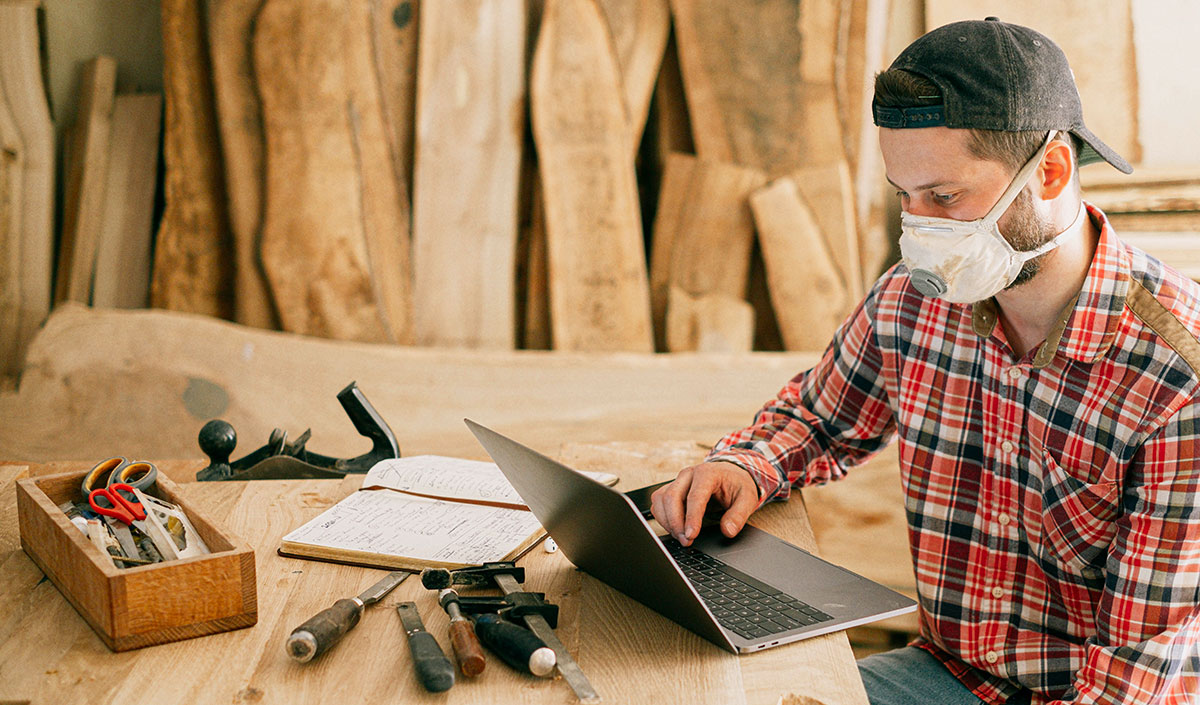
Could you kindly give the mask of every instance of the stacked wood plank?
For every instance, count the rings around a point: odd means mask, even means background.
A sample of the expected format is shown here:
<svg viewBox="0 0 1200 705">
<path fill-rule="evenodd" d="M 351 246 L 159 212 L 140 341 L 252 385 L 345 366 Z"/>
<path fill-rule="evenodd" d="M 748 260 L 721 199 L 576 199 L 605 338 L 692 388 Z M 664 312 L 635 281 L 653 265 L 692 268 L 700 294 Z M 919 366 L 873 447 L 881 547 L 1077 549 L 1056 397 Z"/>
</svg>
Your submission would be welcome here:
<svg viewBox="0 0 1200 705">
<path fill-rule="evenodd" d="M 1104 211 L 1121 239 L 1144 250 L 1192 279 L 1200 281 L 1200 167 L 1182 168 L 1137 169 L 1134 174 L 1128 176 L 1097 167 L 1080 170 L 1084 198 Z"/>
<path fill-rule="evenodd" d="M 117 94 L 117 62 L 103 55 L 81 66 L 79 82 L 79 116 L 74 126 L 64 131 L 61 230 L 55 264 L 53 221 L 55 178 L 54 134 L 43 84 L 37 2 L 0 2 L 0 33 L 7 39 L 0 46 L 0 191 L 0 378 L 19 374 L 28 341 L 47 316 L 52 302 L 74 301 L 109 307 L 144 307 L 148 303 L 152 220 L 159 162 L 159 132 L 162 119 L 162 98 L 156 94 Z"/>
<path fill-rule="evenodd" d="M 880 61 L 887 3 L 800 3 L 779 0 L 743 5 L 703 6 L 688 0 L 672 1 L 683 81 L 697 153 L 701 158 L 757 171 L 760 182 L 758 192 L 732 197 L 726 208 L 742 209 L 759 202 L 753 210 L 771 302 L 753 301 L 757 316 L 775 315 L 784 344 L 790 349 L 822 348 L 878 271 L 886 247 L 882 233 L 879 162 L 859 157 L 866 139 L 861 113 L 868 103 L 868 79 Z M 743 278 L 740 288 L 744 299 L 749 288 L 741 256 L 732 258 Z M 678 249 L 682 240 L 706 237 L 703 230 L 691 230 L 669 244 Z M 694 298 L 718 293 L 693 287 L 688 293 Z M 705 209 L 721 208 L 709 197 Z M 716 243 L 696 245 L 705 250 Z"/>
<path fill-rule="evenodd" d="M 117 62 L 101 55 L 80 68 L 78 119 L 63 144 L 63 208 L 57 257 L 51 249 L 53 135 L 41 82 L 36 1 L 0 3 L 0 28 L 16 40 L 0 46 L 0 233 L 0 362 L 10 375 L 53 299 L 110 307 L 159 307 L 321 337 L 427 346 L 502 349 L 536 347 L 578 351 L 735 351 L 818 345 L 864 289 L 880 263 L 865 239 L 878 200 L 861 186 L 881 183 L 864 136 L 867 79 L 880 59 L 887 0 L 828 4 L 783 0 L 702 9 L 692 0 L 479 0 L 431 4 L 410 0 L 163 0 L 164 96 L 119 94 Z M 808 230 L 752 210 L 752 195 L 783 179 L 790 185 L 770 191 Z M 777 332 L 794 324 L 798 290 L 807 306 L 830 311 L 819 330 Z M 799 256 L 827 267 L 814 276 L 788 259 Z M 160 137 L 165 172 L 157 172 Z"/>
<path fill-rule="evenodd" d="M 62 228 L 55 285 L 55 303 L 70 301 L 112 308 L 142 308 L 149 303 L 154 200 L 158 182 L 161 126 L 163 118 L 163 97 L 155 93 L 116 93 L 118 66 L 114 59 L 100 55 L 82 67 L 80 83 L 80 108 L 77 122 L 67 133 L 64 148 L 64 195 Z"/>
<path fill-rule="evenodd" d="M 154 280 L 156 305 L 325 337 L 471 348 L 550 347 L 561 350 L 747 350 L 764 315 L 774 320 L 769 301 L 748 302 L 756 230 L 749 195 L 773 179 L 791 177 L 797 188 L 787 191 L 813 212 L 820 257 L 837 267 L 818 281 L 798 282 L 813 306 L 836 306 L 838 319 L 874 272 L 866 272 L 857 222 L 877 200 L 857 198 L 860 150 L 864 85 L 881 54 L 887 2 L 827 4 L 774 0 L 752 9 L 699 10 L 695 2 L 659 0 L 479 0 L 441 4 L 355 0 L 337 12 L 324 0 L 171 0 L 162 6 L 167 40 L 166 215 L 159 232 Z M 789 265 L 779 260 L 774 279 L 787 278 Z"/>
<path fill-rule="evenodd" d="M 28 342 L 49 311 L 51 296 L 53 253 L 54 144 L 52 128 L 41 71 L 36 2 L 9 2 L 0 6 L 0 93 L 0 139 L 3 143 L 0 159 L 0 378 L 13 375 L 19 370 Z"/>
</svg>

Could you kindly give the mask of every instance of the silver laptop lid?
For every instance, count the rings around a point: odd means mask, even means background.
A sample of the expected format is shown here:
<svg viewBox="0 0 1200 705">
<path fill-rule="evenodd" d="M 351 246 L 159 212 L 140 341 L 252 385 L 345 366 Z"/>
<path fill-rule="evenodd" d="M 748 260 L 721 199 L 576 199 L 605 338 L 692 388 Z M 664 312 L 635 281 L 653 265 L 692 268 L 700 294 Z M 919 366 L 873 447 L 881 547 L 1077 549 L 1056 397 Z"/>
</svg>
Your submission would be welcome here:
<svg viewBox="0 0 1200 705">
<path fill-rule="evenodd" d="M 616 589 L 705 638 L 732 651 L 737 651 L 733 643 L 668 554 L 652 529 L 628 497 L 568 467 L 468 419 L 463 420 L 571 562 Z"/>
</svg>

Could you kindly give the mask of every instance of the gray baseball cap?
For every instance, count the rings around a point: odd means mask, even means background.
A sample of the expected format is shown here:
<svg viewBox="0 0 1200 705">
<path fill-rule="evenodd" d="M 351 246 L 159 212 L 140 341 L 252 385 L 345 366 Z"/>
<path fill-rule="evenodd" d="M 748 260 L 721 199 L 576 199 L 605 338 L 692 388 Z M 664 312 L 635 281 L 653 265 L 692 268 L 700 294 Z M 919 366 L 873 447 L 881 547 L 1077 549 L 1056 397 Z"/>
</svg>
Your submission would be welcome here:
<svg viewBox="0 0 1200 705">
<path fill-rule="evenodd" d="M 1104 160 L 1124 173 L 1133 173 L 1131 165 L 1085 126 L 1077 88 L 1065 54 L 1051 39 L 1032 29 L 989 17 L 984 20 L 961 21 L 939 27 L 918 38 L 897 57 L 890 67 L 916 74 L 932 82 L 941 90 L 942 104 L 901 109 L 873 105 L 874 123 L 883 128 L 912 128 L 939 126 L 1009 131 L 1042 130 L 1067 130 L 1081 139 L 1084 145 L 1079 154 L 1080 165 Z"/>
</svg>

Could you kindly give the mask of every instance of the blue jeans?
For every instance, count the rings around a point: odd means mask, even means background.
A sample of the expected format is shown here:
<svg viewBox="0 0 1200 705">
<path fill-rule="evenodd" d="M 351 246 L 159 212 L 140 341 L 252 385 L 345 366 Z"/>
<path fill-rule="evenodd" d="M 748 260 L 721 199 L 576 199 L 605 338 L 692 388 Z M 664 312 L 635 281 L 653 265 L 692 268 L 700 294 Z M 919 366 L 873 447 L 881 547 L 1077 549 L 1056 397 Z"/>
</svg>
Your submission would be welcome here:
<svg viewBox="0 0 1200 705">
<path fill-rule="evenodd" d="M 963 685 L 932 655 L 921 649 L 909 646 L 865 657 L 857 662 L 862 679 L 871 705 L 979 705 L 983 702 Z"/>
</svg>

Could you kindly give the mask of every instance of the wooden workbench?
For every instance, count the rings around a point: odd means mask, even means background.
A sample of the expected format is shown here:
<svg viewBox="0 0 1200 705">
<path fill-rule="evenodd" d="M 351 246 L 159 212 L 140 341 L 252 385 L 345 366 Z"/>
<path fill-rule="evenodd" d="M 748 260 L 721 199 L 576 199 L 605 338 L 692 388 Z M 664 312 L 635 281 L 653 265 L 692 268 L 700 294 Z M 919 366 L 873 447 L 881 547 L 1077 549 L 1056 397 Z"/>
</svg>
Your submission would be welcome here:
<svg viewBox="0 0 1200 705">
<path fill-rule="evenodd" d="M 567 683 L 519 675 L 492 658 L 485 673 L 473 681 L 462 679 L 447 694 L 426 694 L 414 679 L 400 623 L 390 605 L 399 600 L 416 600 L 431 632 L 448 648 L 446 617 L 414 576 L 365 613 L 361 624 L 331 651 L 305 666 L 288 659 L 283 643 L 291 629 L 338 598 L 355 595 L 383 575 L 381 571 L 285 558 L 274 553 L 280 537 L 351 492 L 362 480 L 190 483 L 183 488 L 189 500 L 256 550 L 259 619 L 251 628 L 123 653 L 111 653 L 20 549 L 13 512 L 15 479 L 24 475 L 62 471 L 64 465 L 0 466 L 0 635 L 0 703 L 105 703 L 109 702 L 196 703 L 323 703 L 328 702 L 575 703 Z M 559 634 L 606 703 L 735 703 L 860 704 L 867 702 L 844 632 L 743 656 L 731 655 L 578 570 L 562 556 L 536 548 L 519 562 L 527 568 L 527 585 L 561 606 Z M 579 467 L 616 471 L 625 490 L 667 478 L 704 452 L 695 444 L 675 444 L 640 450 L 634 463 L 627 454 L 572 452 L 566 459 Z M 753 523 L 811 550 L 816 547 L 802 501 L 766 507 L 752 518 Z M 160 469 L 176 480 L 187 481 L 203 462 L 160 462 Z"/>
</svg>

